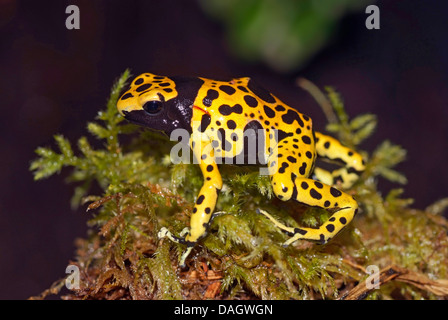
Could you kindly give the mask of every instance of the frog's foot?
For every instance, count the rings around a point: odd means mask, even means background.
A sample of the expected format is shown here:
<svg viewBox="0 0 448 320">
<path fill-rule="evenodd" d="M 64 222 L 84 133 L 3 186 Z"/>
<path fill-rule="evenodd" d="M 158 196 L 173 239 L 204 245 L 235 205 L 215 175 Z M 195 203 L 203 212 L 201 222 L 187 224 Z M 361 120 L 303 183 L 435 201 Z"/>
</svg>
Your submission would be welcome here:
<svg viewBox="0 0 448 320">
<path fill-rule="evenodd" d="M 287 232 L 291 238 L 284 242 L 283 246 L 287 246 L 298 240 L 303 240 L 314 241 L 320 244 L 325 244 L 340 232 L 346 225 L 350 223 L 358 211 L 358 205 L 353 197 L 332 187 L 310 179 L 301 179 L 301 183 L 296 183 L 295 187 L 296 191 L 293 193 L 297 194 L 297 188 L 300 187 L 306 191 L 310 189 L 309 196 L 307 192 L 301 192 L 301 201 L 306 204 L 323 208 L 336 210 L 330 218 L 320 226 L 316 228 L 298 227 L 293 228 L 285 225 L 263 210 L 257 210 L 257 212 L 262 214 L 270 220 L 280 229 Z M 318 191 L 311 187 L 309 187 L 314 185 Z M 298 201 L 300 200 L 294 197 L 292 198 Z"/>
<path fill-rule="evenodd" d="M 187 248 L 183 253 L 180 260 L 179 265 L 181 268 L 185 268 L 185 263 L 186 259 L 189 255 L 196 244 L 196 242 L 191 241 L 187 241 L 185 237 L 188 236 L 189 232 L 190 232 L 190 228 L 187 227 L 182 230 L 180 234 L 180 238 L 172 234 L 167 228 L 163 227 L 159 230 L 158 235 L 158 239 L 167 238 L 176 243 L 186 244 Z"/>
<path fill-rule="evenodd" d="M 256 213 L 261 214 L 262 214 L 268 218 L 271 222 L 273 222 L 276 227 L 286 232 L 289 236 L 293 236 L 295 235 L 298 228 L 295 228 L 289 227 L 280 222 L 267 212 L 263 210 L 259 209 L 256 209 Z M 292 238 L 281 245 L 284 247 L 288 246 L 291 242 L 291 241 Z"/>
<path fill-rule="evenodd" d="M 163 227 L 159 230 L 158 234 L 158 238 L 160 239 L 167 238 L 174 242 L 184 244 L 186 243 L 185 238 L 181 236 L 181 237 L 174 236 L 167 228 Z M 184 232 L 184 231 L 185 230 L 181 231 Z"/>
<path fill-rule="evenodd" d="M 284 242 L 282 245 L 285 248 L 294 242 L 305 237 L 302 236 L 307 233 L 309 229 L 305 230 L 305 228 L 297 228 L 289 227 L 280 222 L 267 212 L 263 210 L 259 209 L 255 210 L 258 214 L 262 214 L 272 221 L 276 227 L 286 232 L 291 238 Z M 311 240 L 313 239 L 308 239 Z"/>
<path fill-rule="evenodd" d="M 189 227 L 185 227 L 180 233 L 180 237 L 184 238 L 190 233 L 190 229 Z"/>
</svg>

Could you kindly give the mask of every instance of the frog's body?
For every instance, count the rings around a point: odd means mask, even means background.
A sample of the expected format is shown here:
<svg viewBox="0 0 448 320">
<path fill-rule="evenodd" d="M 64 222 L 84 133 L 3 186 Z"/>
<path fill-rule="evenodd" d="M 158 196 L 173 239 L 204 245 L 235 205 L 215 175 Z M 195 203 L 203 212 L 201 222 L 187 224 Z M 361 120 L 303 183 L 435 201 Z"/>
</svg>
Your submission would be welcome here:
<svg viewBox="0 0 448 320">
<path fill-rule="evenodd" d="M 293 235 L 285 244 L 289 244 L 299 239 L 313 240 L 322 243 L 326 243 L 351 221 L 357 210 L 358 206 L 353 197 L 331 186 L 337 181 L 345 188 L 350 187 L 364 168 L 362 157 L 356 152 L 341 145 L 336 139 L 313 131 L 311 119 L 285 104 L 249 78 L 240 78 L 227 81 L 221 81 L 199 78 L 165 77 L 147 73 L 139 76 L 132 82 L 130 89 L 123 94 L 117 106 L 121 114 L 129 120 L 156 130 L 164 131 L 169 136 L 174 129 L 186 129 L 190 134 L 190 145 L 202 171 L 204 178 L 204 183 L 198 195 L 191 219 L 190 226 L 181 237 L 174 236 L 165 228 L 160 229 L 159 236 L 187 244 L 187 249 L 180 260 L 182 265 L 193 247 L 201 237 L 205 235 L 213 213 L 222 181 L 217 164 L 217 159 L 226 158 L 235 158 L 242 154 L 248 159 L 248 132 L 260 132 L 263 128 L 264 136 L 261 153 L 263 159 L 256 157 L 260 162 L 266 161 L 274 194 L 283 201 L 292 199 L 311 206 L 337 210 L 328 221 L 318 228 L 292 228 L 284 225 L 265 212 L 261 211 L 279 227 Z M 330 159 L 342 161 L 345 166 L 337 170 L 330 172 L 314 166 L 317 155 Z M 309 179 L 312 173 L 317 180 Z"/>
</svg>

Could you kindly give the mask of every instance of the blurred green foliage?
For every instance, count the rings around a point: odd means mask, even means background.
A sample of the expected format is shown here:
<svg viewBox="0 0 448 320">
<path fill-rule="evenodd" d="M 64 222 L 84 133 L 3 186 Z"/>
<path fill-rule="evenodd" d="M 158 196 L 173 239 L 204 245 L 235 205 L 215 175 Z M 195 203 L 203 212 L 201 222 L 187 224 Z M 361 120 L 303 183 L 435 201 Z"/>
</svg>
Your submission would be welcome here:
<svg viewBox="0 0 448 320">
<path fill-rule="evenodd" d="M 222 22 L 224 26 L 228 45 L 231 52 L 248 61 L 262 61 L 277 71 L 284 72 L 290 72 L 302 66 L 307 62 L 327 44 L 334 41 L 341 19 L 349 13 L 362 11 L 374 0 L 199 0 L 203 10 L 213 18 Z"/>
</svg>

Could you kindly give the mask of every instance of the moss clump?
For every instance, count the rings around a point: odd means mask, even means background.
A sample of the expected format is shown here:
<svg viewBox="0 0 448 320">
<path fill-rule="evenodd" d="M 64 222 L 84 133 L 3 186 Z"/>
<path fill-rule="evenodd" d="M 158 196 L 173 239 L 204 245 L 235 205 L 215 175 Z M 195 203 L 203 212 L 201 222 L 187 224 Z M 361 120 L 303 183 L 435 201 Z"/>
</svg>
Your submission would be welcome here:
<svg viewBox="0 0 448 320">
<path fill-rule="evenodd" d="M 77 240 L 77 252 L 71 264 L 80 267 L 80 287 L 60 297 L 67 299 L 353 299 L 435 299 L 448 297 L 447 275 L 448 255 L 447 220 L 441 215 L 448 201 L 440 201 L 426 210 L 410 209 L 411 200 L 401 198 L 401 189 L 392 190 L 384 197 L 376 187 L 379 176 L 400 183 L 406 183 L 405 177 L 392 168 L 406 157 L 403 148 L 386 141 L 370 154 L 361 150 L 367 160 L 367 169 L 349 193 L 356 195 L 362 211 L 349 226 L 329 243 L 322 246 L 301 240 L 286 248 L 280 246 L 288 237 L 263 216 L 256 213 L 257 208 L 264 209 L 290 226 L 317 226 L 328 218 L 328 211 L 304 206 L 294 202 L 282 202 L 274 197 L 267 177 L 258 175 L 257 168 L 227 165 L 220 167 L 225 185 L 219 197 L 216 214 L 207 237 L 202 240 L 187 260 L 187 269 L 179 270 L 178 263 L 184 245 L 157 239 L 157 232 L 163 226 L 177 234 L 188 224 L 195 198 L 202 184 L 202 175 L 197 165 L 171 164 L 168 156 L 172 143 L 166 138 L 125 122 L 115 109 L 116 102 L 130 75 L 127 70 L 114 85 L 105 111 L 99 112 L 96 121 L 88 124 L 87 129 L 97 139 L 104 142 L 101 149 L 94 149 L 85 136 L 78 140 L 78 152 L 74 152 L 70 142 L 58 134 L 55 138 L 59 151 L 46 148 L 37 148 L 38 157 L 31 165 L 36 181 L 54 174 L 66 167 L 73 168 L 68 180 L 77 184 L 72 203 L 86 205 L 91 216 L 87 238 Z M 345 112 L 341 98 L 331 87 L 324 93 L 303 79 L 299 84 L 312 94 L 323 108 L 329 120 L 327 129 L 347 145 L 356 147 L 375 130 L 376 117 L 369 114 L 350 119 Z M 370 265 L 384 271 L 379 274 L 379 290 L 368 286 Z M 60 295 L 65 282 L 63 277 L 36 298 L 44 298 L 50 294 Z M 93 183 L 99 185 L 104 192 L 100 195 L 89 195 Z"/>
</svg>

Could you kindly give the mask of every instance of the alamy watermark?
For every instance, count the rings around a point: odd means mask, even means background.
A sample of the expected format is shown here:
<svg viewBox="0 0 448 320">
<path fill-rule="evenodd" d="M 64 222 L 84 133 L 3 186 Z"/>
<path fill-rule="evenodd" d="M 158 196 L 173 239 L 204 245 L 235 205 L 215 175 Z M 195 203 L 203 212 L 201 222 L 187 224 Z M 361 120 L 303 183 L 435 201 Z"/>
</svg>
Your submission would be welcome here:
<svg viewBox="0 0 448 320">
<path fill-rule="evenodd" d="M 70 30 L 76 29 L 74 30 L 80 29 L 80 10 L 78 6 L 74 5 L 70 5 L 66 7 L 65 13 L 68 14 L 65 23 L 67 29 Z M 370 30 L 375 29 L 380 29 L 380 10 L 378 6 L 374 5 L 370 5 L 365 8 L 365 13 L 370 15 L 366 18 L 365 24 L 366 28 Z"/>
<path fill-rule="evenodd" d="M 240 129 L 230 130 L 220 130 L 215 133 L 211 139 L 208 134 L 201 132 L 196 132 L 191 135 L 186 129 L 174 129 L 170 136 L 170 141 L 179 141 L 171 150 L 170 155 L 170 161 L 174 164 L 197 164 L 201 163 L 210 164 L 214 163 L 219 164 L 254 165 L 256 164 L 261 166 L 259 170 L 260 175 L 269 175 L 276 171 L 278 164 L 278 152 L 276 152 L 279 138 L 279 131 L 275 129 L 248 129 L 244 131 Z M 201 125 L 194 122 L 192 126 L 194 128 Z M 191 148 L 196 156 L 191 157 Z M 269 164 L 269 168 L 265 166 Z"/>
<path fill-rule="evenodd" d="M 69 275 L 66 278 L 65 285 L 67 289 L 72 290 L 79 290 L 80 288 L 80 271 L 78 266 L 74 265 L 68 265 L 66 268 L 65 273 Z"/>
<path fill-rule="evenodd" d="M 371 265 L 367 266 L 366 271 L 369 275 L 365 281 L 366 287 L 366 288 L 371 290 L 374 289 L 379 289 L 380 287 L 380 270 L 378 266 L 374 265 Z"/>
<path fill-rule="evenodd" d="M 66 19 L 65 24 L 67 29 L 71 30 L 76 29 L 80 29 L 80 10 L 78 6 L 74 5 L 70 5 L 66 7 L 66 11 L 64 12 L 69 15 Z"/>
<path fill-rule="evenodd" d="M 378 6 L 374 5 L 370 5 L 366 7 L 365 13 L 370 15 L 366 18 L 365 24 L 366 28 L 370 30 L 375 29 L 380 29 L 380 11 Z"/>
</svg>

